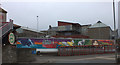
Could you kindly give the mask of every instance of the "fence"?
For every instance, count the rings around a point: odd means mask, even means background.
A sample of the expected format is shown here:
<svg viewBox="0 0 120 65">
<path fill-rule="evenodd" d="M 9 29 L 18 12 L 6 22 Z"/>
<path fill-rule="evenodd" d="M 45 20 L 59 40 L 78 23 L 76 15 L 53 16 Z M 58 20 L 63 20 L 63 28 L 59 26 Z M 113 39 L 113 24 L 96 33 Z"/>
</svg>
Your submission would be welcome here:
<svg viewBox="0 0 120 65">
<path fill-rule="evenodd" d="M 0 37 L 2 37 L 2 35 L 3 35 L 9 31 L 9 30 L 13 29 L 13 22 L 2 22 L 2 26 L 0 28 Z"/>
<path fill-rule="evenodd" d="M 80 46 L 62 46 L 58 47 L 58 55 L 61 56 L 69 56 L 80 55 L 84 55 L 97 54 L 101 54 L 110 53 L 114 53 L 115 51 L 115 45 L 84 45 Z"/>
</svg>

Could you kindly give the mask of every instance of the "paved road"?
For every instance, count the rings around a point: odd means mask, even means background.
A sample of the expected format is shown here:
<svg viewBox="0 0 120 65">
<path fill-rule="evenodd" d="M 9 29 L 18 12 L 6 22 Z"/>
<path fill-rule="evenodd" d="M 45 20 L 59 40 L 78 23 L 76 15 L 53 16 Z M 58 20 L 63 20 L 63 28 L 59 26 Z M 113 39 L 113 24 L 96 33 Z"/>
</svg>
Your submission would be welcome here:
<svg viewBox="0 0 120 65">
<path fill-rule="evenodd" d="M 99 55 L 90 55 L 76 56 L 55 56 L 43 55 L 34 56 L 36 57 L 36 61 L 30 63 L 115 63 L 115 55 L 113 54 L 101 54 L 103 55 L 97 54 Z"/>
<path fill-rule="evenodd" d="M 106 63 L 109 65 L 120 65 L 120 64 L 116 64 L 115 61 L 115 57 L 114 59 L 115 55 L 113 54 L 104 54 L 102 55 L 91 55 L 77 56 L 59 56 L 45 55 L 36 55 L 38 56 L 35 55 L 36 60 L 33 62 L 28 63 L 16 64 L 12 64 L 15 65 L 60 65 L 58 64 L 62 63 L 62 65 L 66 65 L 66 63 L 69 63 L 69 65 L 72 65 L 70 64 L 74 65 L 72 63 L 84 63 L 82 64 L 74 64 L 77 65 L 106 65 Z M 95 64 L 96 63 L 98 64 Z"/>
</svg>

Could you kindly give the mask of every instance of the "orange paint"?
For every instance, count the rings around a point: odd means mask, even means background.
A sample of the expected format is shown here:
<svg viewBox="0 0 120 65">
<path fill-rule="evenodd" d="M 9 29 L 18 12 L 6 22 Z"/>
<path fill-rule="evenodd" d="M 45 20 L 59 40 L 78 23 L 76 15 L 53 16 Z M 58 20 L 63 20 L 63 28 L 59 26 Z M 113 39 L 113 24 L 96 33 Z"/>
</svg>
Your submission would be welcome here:
<svg viewBox="0 0 120 65">
<path fill-rule="evenodd" d="M 21 43 L 17 41 L 16 44 L 21 44 Z"/>
<path fill-rule="evenodd" d="M 42 42 L 34 42 L 34 44 L 42 44 Z"/>
<path fill-rule="evenodd" d="M 53 43 L 57 43 L 59 42 L 55 42 Z"/>
<path fill-rule="evenodd" d="M 110 45 L 112 45 L 111 43 Z"/>
</svg>

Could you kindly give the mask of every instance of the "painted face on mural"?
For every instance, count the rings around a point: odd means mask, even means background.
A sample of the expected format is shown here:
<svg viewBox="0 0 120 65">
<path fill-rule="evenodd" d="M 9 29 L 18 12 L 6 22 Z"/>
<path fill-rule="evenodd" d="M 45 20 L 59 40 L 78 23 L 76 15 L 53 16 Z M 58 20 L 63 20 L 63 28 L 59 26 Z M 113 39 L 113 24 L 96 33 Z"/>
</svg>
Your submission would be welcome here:
<svg viewBox="0 0 120 65">
<path fill-rule="evenodd" d="M 100 45 L 100 44 L 97 40 L 93 40 L 92 46 L 93 45 Z"/>
</svg>

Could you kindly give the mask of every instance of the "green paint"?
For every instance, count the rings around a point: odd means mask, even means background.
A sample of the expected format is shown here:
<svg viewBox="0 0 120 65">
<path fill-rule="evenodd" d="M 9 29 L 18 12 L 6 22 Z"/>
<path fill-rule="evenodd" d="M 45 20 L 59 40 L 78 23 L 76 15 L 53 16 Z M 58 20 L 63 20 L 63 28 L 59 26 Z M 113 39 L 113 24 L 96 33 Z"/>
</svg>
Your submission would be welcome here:
<svg viewBox="0 0 120 65">
<path fill-rule="evenodd" d="M 10 44 L 14 44 L 15 40 L 15 37 L 13 33 L 10 33 L 9 36 L 9 40 Z"/>
</svg>

